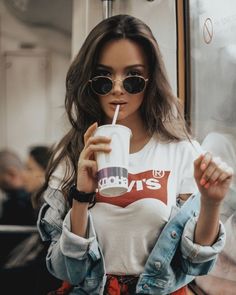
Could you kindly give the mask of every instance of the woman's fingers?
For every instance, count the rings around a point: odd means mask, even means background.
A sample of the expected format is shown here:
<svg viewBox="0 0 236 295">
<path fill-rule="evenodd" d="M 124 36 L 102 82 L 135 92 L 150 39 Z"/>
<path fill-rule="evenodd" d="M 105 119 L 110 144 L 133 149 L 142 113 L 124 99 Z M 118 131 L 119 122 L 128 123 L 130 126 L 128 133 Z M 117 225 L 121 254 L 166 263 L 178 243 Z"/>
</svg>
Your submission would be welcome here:
<svg viewBox="0 0 236 295">
<path fill-rule="evenodd" d="M 211 154 L 207 152 L 203 157 L 202 162 L 201 160 L 200 167 L 201 171 L 205 171 L 209 166 L 212 161 L 212 156 Z"/>
<path fill-rule="evenodd" d="M 103 152 L 107 153 L 111 151 L 111 149 L 109 146 L 110 141 L 111 143 L 111 139 L 107 137 L 103 136 L 94 136 L 94 133 L 98 125 L 96 124 L 98 123 L 94 123 L 88 128 L 84 135 L 84 141 L 85 143 L 83 151 L 81 153 L 80 159 L 89 159 L 93 156 L 95 152 Z"/>
<path fill-rule="evenodd" d="M 216 169 L 215 169 L 210 178 L 211 183 L 216 183 L 217 180 L 219 180 L 220 172 L 221 171 L 219 171 Z"/>
<path fill-rule="evenodd" d="M 98 168 L 96 163 L 94 154 L 97 152 L 107 152 L 107 153 L 111 151 L 110 144 L 111 139 L 103 136 L 93 136 L 97 128 L 98 124 L 94 122 L 87 130 L 84 135 L 84 147 L 80 154 L 78 162 L 77 179 L 77 186 L 83 191 L 92 191 L 96 189 L 97 185 L 96 177 Z"/>
<path fill-rule="evenodd" d="M 224 168 L 224 169 L 220 176 L 218 177 L 218 181 L 222 182 L 226 180 L 227 179 L 233 178 L 232 177 L 234 173 L 234 172 L 233 168 L 228 166 L 229 165 L 225 165 L 228 167 Z"/>
<path fill-rule="evenodd" d="M 194 162 L 195 168 L 195 176 L 199 181 L 200 185 L 206 187 L 204 188 L 208 188 L 211 184 L 216 184 L 225 180 L 232 177 L 233 173 L 233 169 L 224 162 L 218 157 L 214 157 L 209 153 L 204 154 L 206 155 L 202 155 Z"/>
<path fill-rule="evenodd" d="M 97 165 L 96 161 L 90 160 L 82 160 L 84 161 L 79 164 L 81 168 L 81 173 L 83 169 L 86 170 L 90 169 L 91 172 L 92 170 L 92 175 L 95 179 L 97 171 Z"/>
<path fill-rule="evenodd" d="M 105 143 L 101 143 L 97 144 L 92 144 L 88 145 L 86 149 L 84 151 L 84 155 L 83 153 L 84 159 L 88 159 L 96 152 L 103 152 L 108 153 L 112 150 L 111 149 L 110 145 L 109 145 Z"/>
<path fill-rule="evenodd" d="M 194 161 L 194 173 L 195 179 L 199 179 L 201 178 L 204 171 L 205 171 L 209 164 L 212 158 L 212 157 L 210 153 L 205 153 L 207 154 L 201 155 Z"/>
<path fill-rule="evenodd" d="M 205 184 L 209 182 L 211 183 L 215 182 L 218 178 L 221 172 L 220 163 L 221 165 L 221 159 L 218 157 L 212 157 L 208 156 L 208 160 L 204 162 L 203 166 L 202 163 L 201 165 L 201 169 L 203 173 L 201 177 L 200 184 L 204 186 Z M 210 157 L 212 159 L 209 161 Z M 202 169 L 202 167 L 204 167 L 204 169 Z"/>
<path fill-rule="evenodd" d="M 87 143 L 86 141 L 85 147 L 88 147 L 89 145 L 102 143 L 110 143 L 111 139 L 107 137 L 103 136 L 90 136 L 92 137 L 88 138 Z"/>
<path fill-rule="evenodd" d="M 110 145 L 111 139 L 107 137 L 101 136 L 95 136 L 97 137 L 92 136 L 88 138 L 84 148 L 84 152 L 83 155 L 85 159 L 89 159 L 95 152 L 103 152 L 107 153 L 111 151 Z"/>
<path fill-rule="evenodd" d="M 84 135 L 84 144 L 86 144 L 88 139 L 92 136 L 94 132 L 97 128 L 98 127 L 98 123 L 96 122 L 92 124 L 86 131 Z"/>
</svg>

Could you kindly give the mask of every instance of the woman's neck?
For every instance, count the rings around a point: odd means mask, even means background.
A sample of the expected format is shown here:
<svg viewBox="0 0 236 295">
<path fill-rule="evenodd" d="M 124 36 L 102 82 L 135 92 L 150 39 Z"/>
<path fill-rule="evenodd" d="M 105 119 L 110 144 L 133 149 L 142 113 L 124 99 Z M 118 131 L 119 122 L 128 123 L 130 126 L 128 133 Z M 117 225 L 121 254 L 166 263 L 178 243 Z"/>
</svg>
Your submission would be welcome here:
<svg viewBox="0 0 236 295">
<path fill-rule="evenodd" d="M 135 135 L 134 132 L 130 142 L 130 153 L 135 153 L 141 150 L 149 141 L 151 137 L 151 136 L 146 130 L 145 133 L 139 133 Z"/>
<path fill-rule="evenodd" d="M 130 142 L 130 153 L 134 153 L 139 151 L 140 150 L 147 144 L 150 139 L 152 135 L 149 133 L 145 127 L 145 125 L 142 120 L 140 116 L 131 117 L 133 118 L 130 117 L 120 121 L 118 119 L 117 123 L 127 127 L 131 129 L 132 133 L 131 139 Z M 107 123 L 110 124 L 109 120 Z"/>
<path fill-rule="evenodd" d="M 129 128 L 130 128 L 132 132 L 132 136 L 130 142 L 130 153 L 134 153 L 137 152 L 143 148 L 147 143 L 150 139 L 151 137 L 150 133 L 146 130 L 145 126 L 141 119 L 139 120 L 134 120 L 130 122 L 120 122 L 120 124 L 124 125 Z"/>
</svg>

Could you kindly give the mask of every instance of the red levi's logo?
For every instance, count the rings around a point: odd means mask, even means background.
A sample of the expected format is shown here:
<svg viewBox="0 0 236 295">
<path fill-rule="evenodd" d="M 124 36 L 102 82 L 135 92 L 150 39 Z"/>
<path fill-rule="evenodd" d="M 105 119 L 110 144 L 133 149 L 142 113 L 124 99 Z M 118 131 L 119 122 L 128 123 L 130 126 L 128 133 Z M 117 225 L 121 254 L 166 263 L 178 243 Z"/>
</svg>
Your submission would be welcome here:
<svg viewBox="0 0 236 295">
<path fill-rule="evenodd" d="M 120 196 L 116 197 L 104 197 L 97 193 L 96 198 L 96 202 L 100 202 L 109 203 L 121 207 L 125 207 L 134 202 L 141 199 L 148 198 L 152 198 L 157 199 L 161 201 L 165 204 L 167 204 L 167 186 L 168 180 L 170 173 L 170 171 L 149 170 L 149 171 L 142 172 L 137 174 L 131 174 L 129 173 L 128 177 L 128 181 L 129 185 L 128 188 L 128 192 Z"/>
</svg>

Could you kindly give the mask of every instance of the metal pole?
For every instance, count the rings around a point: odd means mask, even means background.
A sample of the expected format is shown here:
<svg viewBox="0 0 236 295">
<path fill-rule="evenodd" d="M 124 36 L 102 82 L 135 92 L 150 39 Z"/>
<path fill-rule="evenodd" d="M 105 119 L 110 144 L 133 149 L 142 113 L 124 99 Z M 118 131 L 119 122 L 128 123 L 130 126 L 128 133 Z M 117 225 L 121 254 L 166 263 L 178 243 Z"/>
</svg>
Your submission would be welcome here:
<svg viewBox="0 0 236 295">
<path fill-rule="evenodd" d="M 15 233 L 24 233 L 22 234 L 31 233 L 37 233 L 38 231 L 37 227 L 35 226 L 29 226 L 13 225 L 0 225 L 0 233 L 6 234 Z"/>
<path fill-rule="evenodd" d="M 102 0 L 103 4 L 103 19 L 107 18 L 112 16 L 112 4 L 113 0 Z"/>
</svg>

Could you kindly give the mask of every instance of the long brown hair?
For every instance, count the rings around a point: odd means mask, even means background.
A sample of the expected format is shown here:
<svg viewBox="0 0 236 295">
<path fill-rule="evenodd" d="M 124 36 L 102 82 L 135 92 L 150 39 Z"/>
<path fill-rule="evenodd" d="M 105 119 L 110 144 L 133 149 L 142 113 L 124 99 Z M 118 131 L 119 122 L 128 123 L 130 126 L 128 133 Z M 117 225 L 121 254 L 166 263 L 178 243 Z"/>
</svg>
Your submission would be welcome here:
<svg viewBox="0 0 236 295">
<path fill-rule="evenodd" d="M 99 125 L 103 124 L 104 115 L 96 95 L 91 90 L 88 82 L 95 72 L 100 52 L 104 46 L 108 41 L 124 38 L 134 41 L 142 47 L 148 58 L 149 72 L 149 80 L 145 92 L 145 96 L 140 110 L 142 119 L 147 131 L 151 134 L 157 132 L 161 140 L 172 141 L 176 141 L 188 138 L 188 134 L 186 129 L 184 120 L 178 105 L 178 100 L 173 94 L 167 78 L 166 72 L 158 45 L 149 27 L 140 20 L 129 15 L 117 15 L 102 21 L 91 31 L 71 65 L 68 71 L 66 79 L 66 89 L 65 106 L 68 117 L 72 127 L 68 133 L 64 136 L 56 148 L 49 166 L 46 178 L 46 182 L 41 192 L 47 188 L 51 176 L 61 161 L 65 161 L 68 168 L 62 181 L 62 190 L 66 198 L 69 187 L 75 182 L 76 176 L 78 159 L 84 145 L 83 136 L 88 127 L 96 121 Z"/>
</svg>

